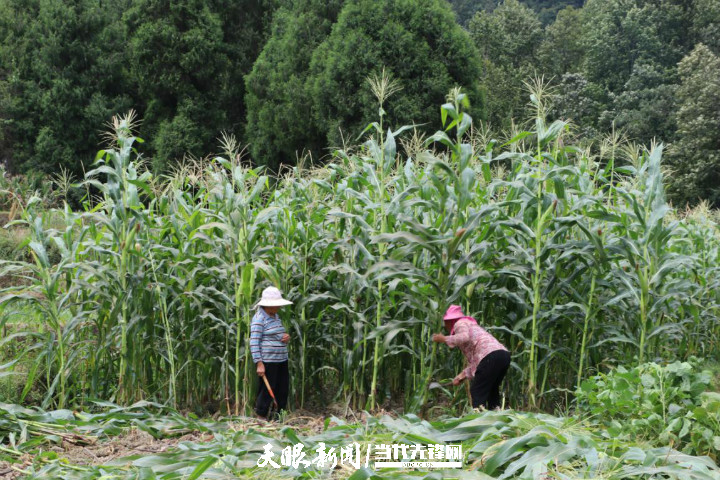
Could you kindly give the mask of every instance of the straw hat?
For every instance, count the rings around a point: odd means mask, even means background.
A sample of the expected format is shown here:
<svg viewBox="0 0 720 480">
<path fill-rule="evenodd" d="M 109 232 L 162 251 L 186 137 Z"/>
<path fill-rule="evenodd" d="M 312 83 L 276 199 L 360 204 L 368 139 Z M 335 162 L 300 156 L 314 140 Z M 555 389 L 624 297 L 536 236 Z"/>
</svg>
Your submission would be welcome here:
<svg viewBox="0 0 720 480">
<path fill-rule="evenodd" d="M 263 290 L 261 298 L 257 305 L 270 307 L 291 305 L 293 302 L 282 298 L 280 290 L 274 287 L 269 287 Z"/>
</svg>

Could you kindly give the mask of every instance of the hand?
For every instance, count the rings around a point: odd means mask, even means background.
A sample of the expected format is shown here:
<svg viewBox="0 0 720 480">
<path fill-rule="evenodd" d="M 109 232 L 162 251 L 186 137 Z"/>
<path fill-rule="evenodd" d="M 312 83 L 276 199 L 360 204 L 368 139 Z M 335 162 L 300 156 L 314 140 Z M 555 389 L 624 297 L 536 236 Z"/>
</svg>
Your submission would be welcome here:
<svg viewBox="0 0 720 480">
<path fill-rule="evenodd" d="M 257 363 L 257 373 L 259 377 L 264 377 L 265 375 L 265 367 L 263 362 L 261 361 Z"/>
<path fill-rule="evenodd" d="M 433 334 L 432 337 L 432 341 L 439 343 L 446 343 L 446 339 L 445 335 L 441 334 Z"/>
<path fill-rule="evenodd" d="M 290 338 L 289 334 L 286 333 L 282 335 L 281 341 L 286 344 L 289 343 L 290 339 Z"/>
<path fill-rule="evenodd" d="M 453 379 L 452 384 L 455 386 L 457 386 L 464 381 L 466 377 L 464 372 L 461 372 L 460 374 Z"/>
</svg>

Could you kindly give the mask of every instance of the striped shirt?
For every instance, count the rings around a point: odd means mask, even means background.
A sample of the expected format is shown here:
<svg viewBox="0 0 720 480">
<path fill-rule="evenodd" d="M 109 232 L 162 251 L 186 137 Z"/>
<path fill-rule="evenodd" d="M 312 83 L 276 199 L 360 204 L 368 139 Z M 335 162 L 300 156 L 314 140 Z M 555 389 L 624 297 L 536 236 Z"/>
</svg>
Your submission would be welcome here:
<svg viewBox="0 0 720 480">
<path fill-rule="evenodd" d="M 475 319 L 471 317 L 463 317 L 458 320 L 455 325 L 452 334 L 446 337 L 446 344 L 451 348 L 457 347 L 462 351 L 468 362 L 468 367 L 464 369 L 466 378 L 471 379 L 474 377 L 476 368 L 482 359 L 490 353 L 497 350 L 507 350 L 494 336 L 478 325 Z"/>
<path fill-rule="evenodd" d="M 250 335 L 250 349 L 254 364 L 260 361 L 271 363 L 278 363 L 288 361 L 288 347 L 281 340 L 283 336 L 286 332 L 277 314 L 272 316 L 267 313 L 262 307 L 258 307 L 256 312 L 251 322 Z"/>
</svg>

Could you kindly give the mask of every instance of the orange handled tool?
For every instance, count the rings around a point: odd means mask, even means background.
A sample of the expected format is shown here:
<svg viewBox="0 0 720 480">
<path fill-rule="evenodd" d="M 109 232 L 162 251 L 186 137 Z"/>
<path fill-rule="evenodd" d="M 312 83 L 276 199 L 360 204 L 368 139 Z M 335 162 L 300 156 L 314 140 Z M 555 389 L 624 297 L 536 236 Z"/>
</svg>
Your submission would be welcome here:
<svg viewBox="0 0 720 480">
<path fill-rule="evenodd" d="M 265 375 L 262 376 L 262 377 L 266 387 L 273 401 L 274 406 L 276 411 L 277 411 L 278 407 L 278 405 L 273 391 Z M 268 411 L 268 418 L 270 418 L 270 415 Z"/>
</svg>

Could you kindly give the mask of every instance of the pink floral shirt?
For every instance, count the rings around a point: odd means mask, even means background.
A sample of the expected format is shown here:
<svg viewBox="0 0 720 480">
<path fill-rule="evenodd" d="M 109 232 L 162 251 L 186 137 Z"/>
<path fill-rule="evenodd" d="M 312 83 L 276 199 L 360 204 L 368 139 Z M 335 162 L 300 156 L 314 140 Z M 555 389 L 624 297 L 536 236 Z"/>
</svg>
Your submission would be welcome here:
<svg viewBox="0 0 720 480">
<path fill-rule="evenodd" d="M 476 369 L 481 360 L 491 352 L 499 350 L 507 350 L 499 341 L 483 328 L 479 326 L 474 318 L 470 317 L 462 317 L 455 324 L 451 335 L 446 336 L 446 344 L 451 348 L 457 347 L 462 351 L 468 362 L 468 367 L 463 370 L 467 379 L 473 379 Z"/>
</svg>

